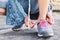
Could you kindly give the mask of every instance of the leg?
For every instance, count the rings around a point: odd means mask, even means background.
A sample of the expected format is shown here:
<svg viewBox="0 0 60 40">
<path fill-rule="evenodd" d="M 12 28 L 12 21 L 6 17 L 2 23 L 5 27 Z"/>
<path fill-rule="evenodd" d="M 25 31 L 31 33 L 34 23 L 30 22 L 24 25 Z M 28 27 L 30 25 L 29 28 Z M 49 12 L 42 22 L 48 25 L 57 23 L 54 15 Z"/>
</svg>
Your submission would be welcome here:
<svg viewBox="0 0 60 40">
<path fill-rule="evenodd" d="M 46 19 L 46 16 L 48 9 L 49 0 L 43 1 L 45 0 L 38 0 L 39 10 L 39 19 Z"/>
<path fill-rule="evenodd" d="M 24 22 L 25 17 L 27 17 L 27 15 L 24 10 L 21 4 L 16 0 L 9 0 L 7 6 L 7 17 L 6 22 L 7 24 L 17 26 L 17 28 L 20 28 Z"/>
<path fill-rule="evenodd" d="M 39 4 L 39 11 L 40 11 L 38 20 L 39 20 L 37 24 L 37 29 L 38 29 L 38 36 L 46 36 L 47 37 L 47 36 L 53 36 L 53 31 L 52 28 L 49 26 L 49 23 L 47 22 L 46 17 L 48 11 L 48 0 L 46 1 L 46 4 L 44 4 L 45 1 L 44 0 L 38 0 L 38 4 Z M 46 5 L 44 6 L 44 5 Z M 50 10 L 49 11 L 50 11 Z M 36 11 L 35 11 L 36 12 Z M 41 19 L 42 19 L 42 20 Z"/>
<path fill-rule="evenodd" d="M 33 16 L 31 18 L 33 17 L 35 19 L 34 17 L 36 17 L 36 20 L 38 16 L 35 15 L 39 15 L 38 1 L 37 0 L 33 0 L 31 1 L 31 15 Z M 49 18 L 49 23 L 52 24 L 55 22 L 53 21 L 53 17 L 52 17 L 52 3 L 51 3 L 51 0 L 50 1 L 48 6 L 48 10 L 47 13 L 46 13 Z M 35 16 L 33 17 L 34 14 Z M 37 13 L 37 14 L 34 13 Z M 32 2 L 33 1 L 33 2 Z M 34 7 L 34 8 L 33 8 Z M 41 14 L 41 13 L 40 14 Z"/>
<path fill-rule="evenodd" d="M 42 13 L 40 13 L 39 17 L 40 16 L 40 18 L 46 19 L 46 16 L 48 16 L 49 17 L 49 21 L 48 22 L 49 22 L 49 24 L 53 24 L 54 23 L 51 12 L 52 13 L 52 4 L 51 4 L 51 0 L 49 5 L 49 1 L 46 2 L 46 5 L 44 5 L 44 3 L 41 4 L 38 0 L 38 4 L 40 4 L 40 9 L 41 11 L 40 12 L 42 12 Z M 44 6 L 43 8 L 41 8 L 41 7 Z M 44 8 L 45 7 L 45 10 L 43 10 Z M 47 5 L 47 7 L 45 7 Z M 48 4 L 47 3 L 48 2 Z M 43 5 L 41 6 L 41 5 Z M 49 12 L 47 13 L 47 12 Z M 41 10 L 42 9 L 42 10 Z M 46 14 L 45 14 L 46 13 Z M 42 17 L 43 16 L 43 17 Z M 45 18 L 44 18 L 45 17 Z"/>
<path fill-rule="evenodd" d="M 48 10 L 49 0 L 43 1 L 45 0 L 38 0 L 39 8 L 39 13 L 40 11 L 39 15 L 39 19 L 38 17 L 39 23 L 37 24 L 38 32 L 38 36 L 45 36 L 46 37 L 55 35 L 54 34 L 52 28 L 50 27 L 48 21 L 47 23 L 46 17 Z"/>
</svg>

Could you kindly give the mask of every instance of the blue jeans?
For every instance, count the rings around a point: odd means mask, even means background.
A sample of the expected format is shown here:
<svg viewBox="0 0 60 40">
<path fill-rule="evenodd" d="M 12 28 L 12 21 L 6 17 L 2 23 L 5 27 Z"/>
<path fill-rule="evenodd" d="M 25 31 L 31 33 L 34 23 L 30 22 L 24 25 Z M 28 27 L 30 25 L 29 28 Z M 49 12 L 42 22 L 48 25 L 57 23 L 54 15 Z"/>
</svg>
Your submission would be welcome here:
<svg viewBox="0 0 60 40">
<path fill-rule="evenodd" d="M 7 3 L 6 7 L 7 11 L 6 22 L 8 25 L 12 25 L 21 27 L 24 22 L 25 17 L 27 17 L 28 8 L 29 6 L 28 7 L 29 3 L 29 0 L 9 0 Z M 38 5 L 37 0 L 31 0 L 31 5 L 30 3 L 31 7 L 31 12 L 32 14 L 37 13 L 39 9 L 38 10 Z M 49 4 L 48 8 L 49 6 L 48 10 L 49 12 L 52 11 L 52 8 L 50 4 Z"/>
</svg>

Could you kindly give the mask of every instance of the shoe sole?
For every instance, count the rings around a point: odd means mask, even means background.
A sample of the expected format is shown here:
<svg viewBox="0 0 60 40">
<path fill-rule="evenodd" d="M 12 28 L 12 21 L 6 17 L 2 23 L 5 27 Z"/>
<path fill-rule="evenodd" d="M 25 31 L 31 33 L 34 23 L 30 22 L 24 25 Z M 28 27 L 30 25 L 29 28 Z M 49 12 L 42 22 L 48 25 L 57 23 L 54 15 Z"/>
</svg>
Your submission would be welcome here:
<svg viewBox="0 0 60 40">
<path fill-rule="evenodd" d="M 50 34 L 45 35 L 41 34 L 38 34 L 38 37 L 53 37 L 55 35 L 52 33 Z"/>
</svg>

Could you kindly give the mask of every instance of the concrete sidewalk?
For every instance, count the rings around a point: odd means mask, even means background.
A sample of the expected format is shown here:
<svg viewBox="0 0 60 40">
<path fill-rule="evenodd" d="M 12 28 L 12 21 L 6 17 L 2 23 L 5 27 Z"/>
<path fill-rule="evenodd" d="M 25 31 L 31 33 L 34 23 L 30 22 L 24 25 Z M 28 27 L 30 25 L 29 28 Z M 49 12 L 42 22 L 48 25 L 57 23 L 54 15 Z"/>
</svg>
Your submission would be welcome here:
<svg viewBox="0 0 60 40">
<path fill-rule="evenodd" d="M 3 16 L 4 17 L 0 16 L 0 40 L 60 40 L 60 26 L 59 28 L 60 24 L 60 14 L 58 13 L 53 13 L 53 16 L 55 20 L 55 24 L 53 25 L 53 29 L 55 34 L 54 37 L 49 38 L 47 39 L 43 38 L 39 38 L 37 37 L 37 33 L 33 32 L 31 32 L 32 30 L 31 31 L 29 30 L 27 31 L 26 29 L 25 31 L 23 30 L 24 31 L 15 32 L 11 30 L 12 25 L 11 27 L 7 27 L 10 25 L 6 25 L 6 18 L 7 17 Z M 34 28 L 34 30 L 35 30 L 35 29 Z"/>
</svg>

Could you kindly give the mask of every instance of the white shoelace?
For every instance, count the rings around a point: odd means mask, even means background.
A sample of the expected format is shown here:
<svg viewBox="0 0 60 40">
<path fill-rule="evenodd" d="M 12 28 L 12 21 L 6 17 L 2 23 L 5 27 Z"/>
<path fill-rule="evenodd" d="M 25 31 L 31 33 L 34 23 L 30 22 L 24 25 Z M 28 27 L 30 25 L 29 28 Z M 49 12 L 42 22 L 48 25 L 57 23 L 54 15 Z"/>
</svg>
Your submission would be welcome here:
<svg viewBox="0 0 60 40">
<path fill-rule="evenodd" d="M 30 9 L 31 11 L 30 7 L 31 9 L 30 1 L 31 0 L 29 0 L 29 4 L 28 13 L 28 19 L 29 17 L 28 22 L 28 27 L 30 30 L 29 20 L 30 22 Z"/>
</svg>

